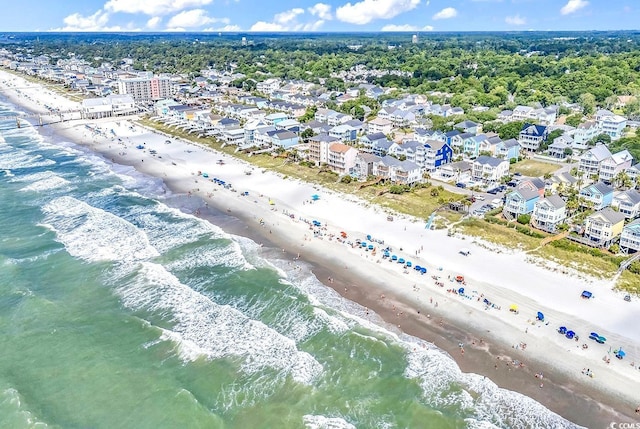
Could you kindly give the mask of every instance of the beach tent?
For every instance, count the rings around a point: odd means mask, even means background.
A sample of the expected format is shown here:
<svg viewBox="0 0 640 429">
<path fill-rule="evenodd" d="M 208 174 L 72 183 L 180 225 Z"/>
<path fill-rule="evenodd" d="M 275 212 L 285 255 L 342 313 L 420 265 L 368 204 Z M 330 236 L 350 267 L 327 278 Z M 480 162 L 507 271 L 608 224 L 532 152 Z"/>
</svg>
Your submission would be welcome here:
<svg viewBox="0 0 640 429">
<path fill-rule="evenodd" d="M 592 293 L 588 291 L 584 290 L 581 295 L 581 297 L 587 299 L 592 298 Z"/>
<path fill-rule="evenodd" d="M 407 267 L 412 267 L 412 263 L 411 261 L 407 261 L 406 264 Z"/>
<path fill-rule="evenodd" d="M 392 255 L 391 258 L 392 261 L 397 261 L 398 257 L 396 255 Z"/>
<path fill-rule="evenodd" d="M 571 330 L 570 330 L 566 332 L 565 336 L 569 339 L 573 339 L 575 336 L 575 332 Z"/>
<path fill-rule="evenodd" d="M 461 287 L 461 288 L 458 289 L 458 294 L 463 295 L 465 290 L 465 289 Z"/>
<path fill-rule="evenodd" d="M 372 244 L 368 245 L 368 250 L 373 250 L 374 249 L 374 245 L 370 245 Z"/>
<path fill-rule="evenodd" d="M 361 241 L 361 247 L 365 248 L 367 247 L 367 243 L 363 241 L 362 243 Z"/>
<path fill-rule="evenodd" d="M 137 145 L 136 148 L 139 149 L 143 149 L 146 148 L 142 145 Z"/>
<path fill-rule="evenodd" d="M 405 259 L 401 258 L 399 258 L 398 261 L 398 263 L 403 264 L 405 263 Z"/>
<path fill-rule="evenodd" d="M 514 304 L 511 305 L 509 310 L 512 312 L 516 312 L 517 314 L 518 310 L 518 305 Z"/>
<path fill-rule="evenodd" d="M 418 265 L 416 265 L 414 269 L 417 271 L 420 271 L 422 267 Z"/>
<path fill-rule="evenodd" d="M 424 267 L 421 267 L 421 274 L 425 274 L 427 271 L 428 270 Z"/>
<path fill-rule="evenodd" d="M 622 349 L 618 349 L 620 350 L 615 351 L 615 356 L 619 359 L 623 359 L 626 355 L 626 354 Z"/>
<path fill-rule="evenodd" d="M 602 336 L 599 336 L 597 340 L 596 341 L 601 344 L 604 344 L 606 342 L 606 338 Z"/>
<path fill-rule="evenodd" d="M 537 320 L 542 321 L 544 321 L 544 314 L 541 312 L 537 312 Z"/>
<path fill-rule="evenodd" d="M 315 194 L 311 196 L 312 200 L 315 201 L 319 200 L 320 198 L 320 196 L 316 194 Z"/>
<path fill-rule="evenodd" d="M 589 336 L 590 339 L 598 341 L 600 337 L 597 333 L 593 332 L 591 332 Z"/>
<path fill-rule="evenodd" d="M 558 330 L 559 333 L 564 335 L 565 334 L 567 333 L 567 328 L 563 326 L 561 326 Z"/>
</svg>

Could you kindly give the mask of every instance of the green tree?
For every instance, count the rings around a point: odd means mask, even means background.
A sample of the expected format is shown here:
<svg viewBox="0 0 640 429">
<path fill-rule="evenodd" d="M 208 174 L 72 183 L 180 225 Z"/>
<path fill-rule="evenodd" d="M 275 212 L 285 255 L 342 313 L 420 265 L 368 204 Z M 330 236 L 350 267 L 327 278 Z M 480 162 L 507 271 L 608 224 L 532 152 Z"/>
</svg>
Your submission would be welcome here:
<svg viewBox="0 0 640 429">
<path fill-rule="evenodd" d="M 576 127 L 583 122 L 583 115 L 581 114 L 574 114 L 570 116 L 568 116 L 565 120 L 565 124 L 574 127 Z"/>
</svg>

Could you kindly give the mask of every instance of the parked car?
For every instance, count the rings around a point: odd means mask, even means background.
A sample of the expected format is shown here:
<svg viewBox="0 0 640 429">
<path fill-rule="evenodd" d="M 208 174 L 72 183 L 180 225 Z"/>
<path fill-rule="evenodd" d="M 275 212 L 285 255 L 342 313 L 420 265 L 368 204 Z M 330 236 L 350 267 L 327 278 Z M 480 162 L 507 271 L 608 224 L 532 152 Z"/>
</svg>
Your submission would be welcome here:
<svg viewBox="0 0 640 429">
<path fill-rule="evenodd" d="M 499 188 L 495 188 L 488 190 L 487 193 L 494 195 L 496 195 L 499 191 L 500 193 Z"/>
<path fill-rule="evenodd" d="M 459 183 L 456 183 L 456 187 L 462 188 L 466 188 L 466 184 L 461 182 L 457 182 Z"/>
</svg>

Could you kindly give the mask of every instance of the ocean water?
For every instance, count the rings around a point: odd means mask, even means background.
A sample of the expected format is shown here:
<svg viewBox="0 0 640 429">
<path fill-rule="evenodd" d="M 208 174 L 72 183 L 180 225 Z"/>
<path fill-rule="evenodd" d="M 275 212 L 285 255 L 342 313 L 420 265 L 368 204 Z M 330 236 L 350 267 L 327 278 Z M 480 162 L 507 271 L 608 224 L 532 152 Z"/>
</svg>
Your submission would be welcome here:
<svg viewBox="0 0 640 429">
<path fill-rule="evenodd" d="M 419 339 L 390 332 L 356 304 L 345 300 L 314 278 L 307 266 L 298 269 L 246 238 L 230 235 L 219 227 L 179 209 L 185 198 L 167 193 L 161 181 L 111 163 L 70 142 L 27 126 L 16 130 L 14 121 L 4 119 L 16 109 L 8 103 L 0 103 L 0 354 L 0 428 L 416 428 L 567 428 L 575 426 L 528 397 L 501 389 L 483 376 L 463 373 L 446 353 Z"/>
</svg>

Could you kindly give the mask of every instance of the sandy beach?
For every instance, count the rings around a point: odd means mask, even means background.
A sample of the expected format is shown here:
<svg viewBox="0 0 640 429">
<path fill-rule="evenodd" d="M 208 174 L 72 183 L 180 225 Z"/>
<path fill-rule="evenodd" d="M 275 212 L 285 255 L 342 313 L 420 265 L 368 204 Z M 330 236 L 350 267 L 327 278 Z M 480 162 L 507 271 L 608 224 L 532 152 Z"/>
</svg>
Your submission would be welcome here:
<svg viewBox="0 0 640 429">
<path fill-rule="evenodd" d="M 640 313 L 640 299 L 625 302 L 621 293 L 612 290 L 612 280 L 596 279 L 571 270 L 536 261 L 521 251 L 500 248 L 465 236 L 448 237 L 446 231 L 425 230 L 425 221 L 394 213 L 390 222 L 386 211 L 362 200 L 255 168 L 233 157 L 146 129 L 128 117 L 90 121 L 76 120 L 54 125 L 55 131 L 119 164 L 130 165 L 140 171 L 162 179 L 169 190 L 195 200 L 193 215 L 216 218 L 228 217 L 224 228 L 235 234 L 247 236 L 264 245 L 264 252 L 278 252 L 293 262 L 300 259 L 310 263 L 319 280 L 382 318 L 390 329 L 428 340 L 452 355 L 462 370 L 487 376 L 502 387 L 528 395 L 564 417 L 585 427 L 608 427 L 610 422 L 638 422 L 640 418 L 634 411 L 640 402 L 640 333 L 635 325 L 635 316 Z M 62 110 L 78 109 L 75 103 L 12 74 L 0 70 L 2 94 L 29 111 L 45 114 L 52 105 Z M 389 253 L 412 263 L 410 268 L 382 256 L 386 247 L 393 249 Z M 577 332 L 579 340 L 570 340 L 556 331 L 562 325 Z M 592 331 L 608 338 L 604 345 L 587 338 Z M 628 354 L 622 361 L 616 358 L 613 352 L 620 347 Z M 585 288 L 595 295 L 588 300 L 579 297 Z M 427 268 L 425 275 L 413 269 L 417 265 Z M 470 256 L 460 255 L 462 247 L 470 250 Z M 535 320 L 538 311 L 545 315 L 544 321 Z M 356 238 L 367 243 L 366 248 L 356 244 Z M 457 276 L 464 276 L 464 284 L 455 280 Z M 508 310 L 517 304 L 518 313 Z"/>
</svg>

